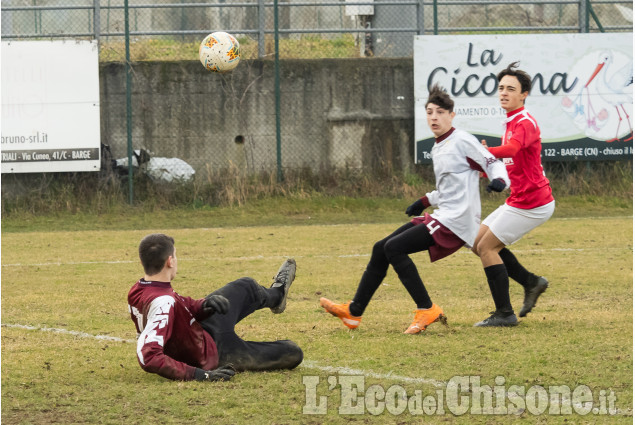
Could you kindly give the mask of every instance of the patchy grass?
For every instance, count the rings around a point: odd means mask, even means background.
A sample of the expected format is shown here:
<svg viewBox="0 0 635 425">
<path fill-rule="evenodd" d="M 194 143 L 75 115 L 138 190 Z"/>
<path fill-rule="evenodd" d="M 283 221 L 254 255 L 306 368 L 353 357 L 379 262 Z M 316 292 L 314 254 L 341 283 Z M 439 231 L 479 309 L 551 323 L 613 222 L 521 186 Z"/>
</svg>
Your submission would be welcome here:
<svg viewBox="0 0 635 425">
<path fill-rule="evenodd" d="M 313 35 L 305 35 L 292 39 L 279 39 L 279 55 L 287 59 L 299 59 L 350 58 L 359 57 L 359 48 L 355 43 L 355 37 L 349 33 L 333 38 L 325 38 Z M 130 55 L 131 61 L 169 61 L 198 60 L 198 54 L 200 41 L 183 41 L 165 38 L 147 39 L 143 38 L 130 43 Z M 120 40 L 114 41 L 103 40 L 100 45 L 100 62 L 121 62 L 125 60 L 125 42 Z M 258 41 L 245 37 L 241 37 L 237 39 L 241 45 L 241 59 L 258 59 Z M 267 36 L 265 40 L 265 58 L 273 59 L 275 52 L 274 40 L 272 36 Z"/>
<path fill-rule="evenodd" d="M 334 197 L 315 195 L 309 198 L 301 198 L 294 196 L 268 198 L 251 200 L 240 206 L 220 207 L 199 207 L 177 206 L 170 208 L 149 208 L 145 205 L 134 206 L 120 205 L 102 211 L 96 214 L 84 211 L 62 211 L 45 214 L 36 214 L 28 212 L 5 214 L 1 222 L 2 232 L 22 232 L 98 230 L 134 230 L 160 228 L 192 228 L 283 225 L 310 225 L 368 223 L 397 223 L 406 218 L 404 211 L 413 199 L 397 198 L 354 198 L 338 196 Z M 632 216 L 633 211 L 632 201 L 613 197 L 579 196 L 559 197 L 554 217 L 564 218 Z M 483 198 L 482 216 L 492 211 L 503 202 L 505 196 L 485 194 Z"/>
<path fill-rule="evenodd" d="M 2 231 L 120 229 L 141 229 L 154 226 L 158 220 L 170 227 L 208 227 L 250 225 L 313 224 L 373 222 L 397 222 L 403 219 L 403 211 L 413 200 L 434 189 L 434 177 L 430 166 L 422 166 L 399 175 L 388 171 L 371 174 L 331 170 L 320 173 L 298 170 L 286 170 L 284 181 L 278 182 L 274 172 L 245 176 L 234 168 L 219 170 L 216 174 L 202 177 L 189 184 L 177 185 L 158 184 L 140 176 L 134 178 L 134 205 L 128 205 L 127 179 L 108 174 L 82 173 L 6 174 L 2 180 Z M 557 204 L 555 217 L 578 217 L 632 215 L 633 196 L 632 163 L 628 162 L 596 163 L 591 167 L 576 163 L 550 164 L 546 166 Z M 505 194 L 487 194 L 482 181 L 483 216 L 505 201 Z"/>
<path fill-rule="evenodd" d="M 412 318 L 413 303 L 391 270 L 371 303 L 358 330 L 351 332 L 317 306 L 320 295 L 342 301 L 352 298 L 373 243 L 405 221 L 401 211 L 398 217 L 387 217 L 384 223 L 353 222 L 337 225 L 286 225 L 217 227 L 212 223 L 197 229 L 187 216 L 143 215 L 142 230 L 132 230 L 126 222 L 120 231 L 113 222 L 110 230 L 4 232 L 2 239 L 2 323 L 62 329 L 134 340 L 135 332 L 126 308 L 126 292 L 141 274 L 136 251 L 139 240 L 150 231 L 165 231 L 176 238 L 180 267 L 174 286 L 179 293 L 199 297 L 235 278 L 248 274 L 266 285 L 285 257 L 294 256 L 299 266 L 286 313 L 273 316 L 266 308 L 245 319 L 237 328 L 241 336 L 255 340 L 290 338 L 303 347 L 306 362 L 294 371 L 239 374 L 229 383 L 172 382 L 143 372 L 137 363 L 134 343 L 98 340 L 78 335 L 2 327 L 2 423 L 198 423 L 211 422 L 244 424 L 257 423 L 426 423 L 632 423 L 633 382 L 632 335 L 632 217 L 553 218 L 512 247 L 526 267 L 549 278 L 551 285 L 534 311 L 514 329 L 473 329 L 472 324 L 486 316 L 493 306 L 478 259 L 466 249 L 432 265 L 424 253 L 413 256 L 434 301 L 443 307 L 449 319 L 449 329 L 435 323 L 421 336 L 402 335 Z M 527 391 L 534 386 L 589 386 L 597 407 L 602 393 L 614 392 L 619 413 L 614 416 L 537 414 L 512 408 L 507 415 L 453 415 L 446 403 L 440 416 L 412 415 L 408 409 L 394 417 L 385 408 L 381 414 L 339 414 L 347 398 L 341 399 L 343 376 L 352 374 L 363 380 L 366 389 L 375 384 L 386 390 L 399 384 L 410 398 L 417 393 L 436 399 L 448 381 L 457 376 L 478 377 L 483 385 L 494 386 L 496 377 L 503 377 L 505 389 L 514 384 Z M 327 415 L 304 415 L 303 406 L 324 400 Z M 304 376 L 318 377 L 315 399 L 307 396 Z M 523 300 L 521 286 L 512 283 L 511 298 L 517 308 Z M 341 202 L 338 207 L 361 210 L 361 204 Z M 365 217 L 373 216 L 375 204 L 368 203 Z"/>
</svg>

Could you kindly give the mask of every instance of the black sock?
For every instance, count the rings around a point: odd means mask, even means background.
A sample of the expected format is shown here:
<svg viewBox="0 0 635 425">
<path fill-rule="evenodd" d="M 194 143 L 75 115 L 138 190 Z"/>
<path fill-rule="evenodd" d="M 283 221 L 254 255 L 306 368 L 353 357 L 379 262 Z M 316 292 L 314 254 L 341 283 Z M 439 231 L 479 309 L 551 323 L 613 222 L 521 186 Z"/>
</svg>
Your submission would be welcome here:
<svg viewBox="0 0 635 425">
<path fill-rule="evenodd" d="M 283 298 L 284 294 L 284 286 L 279 286 L 281 287 L 266 288 L 267 298 L 266 306 L 270 307 L 274 307 L 279 305 Z"/>
<path fill-rule="evenodd" d="M 538 276 L 530 272 L 521 265 L 513 253 L 505 247 L 499 253 L 500 256 L 507 270 L 509 277 L 510 277 L 526 288 L 531 288 L 537 284 Z"/>
<path fill-rule="evenodd" d="M 352 302 L 349 306 L 349 310 L 352 316 L 361 316 L 364 312 L 371 299 L 379 286 L 385 277 L 386 273 L 380 273 L 368 268 L 363 272 L 363 274 Z"/>
<path fill-rule="evenodd" d="M 432 307 L 432 302 L 426 289 L 420 277 L 415 264 L 406 255 L 406 258 L 397 263 L 393 264 L 393 267 L 402 283 L 406 288 L 412 298 L 416 302 L 417 308 L 424 309 Z"/>
<path fill-rule="evenodd" d="M 492 293 L 497 312 L 509 314 L 513 314 L 513 309 L 511 305 L 509 294 L 509 279 L 506 268 L 504 264 L 498 264 L 490 266 L 484 268 L 485 273 Z"/>
</svg>

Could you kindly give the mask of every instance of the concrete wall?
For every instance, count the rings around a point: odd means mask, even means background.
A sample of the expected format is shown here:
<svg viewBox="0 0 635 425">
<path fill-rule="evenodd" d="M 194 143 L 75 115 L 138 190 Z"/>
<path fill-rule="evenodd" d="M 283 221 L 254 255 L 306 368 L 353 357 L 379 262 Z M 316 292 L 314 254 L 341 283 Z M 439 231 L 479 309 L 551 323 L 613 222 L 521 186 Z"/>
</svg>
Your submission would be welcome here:
<svg viewBox="0 0 635 425">
<path fill-rule="evenodd" d="M 316 170 L 338 167 L 366 168 L 389 167 L 400 169 L 411 166 L 413 158 L 414 125 L 413 72 L 411 59 L 363 59 L 306 60 L 282 60 L 280 70 L 281 104 L 281 154 L 283 167 L 306 167 Z M 197 62 L 134 63 L 133 68 L 132 98 L 133 148 L 146 148 L 156 156 L 181 158 L 197 169 L 221 170 L 230 166 L 237 166 L 247 172 L 275 169 L 277 163 L 276 144 L 274 70 L 273 61 L 242 61 L 237 69 L 228 74 L 214 74 L 207 71 Z M 126 157 L 126 109 L 124 68 L 122 64 L 109 63 L 100 65 L 102 143 L 109 145 L 115 157 Z"/>
</svg>

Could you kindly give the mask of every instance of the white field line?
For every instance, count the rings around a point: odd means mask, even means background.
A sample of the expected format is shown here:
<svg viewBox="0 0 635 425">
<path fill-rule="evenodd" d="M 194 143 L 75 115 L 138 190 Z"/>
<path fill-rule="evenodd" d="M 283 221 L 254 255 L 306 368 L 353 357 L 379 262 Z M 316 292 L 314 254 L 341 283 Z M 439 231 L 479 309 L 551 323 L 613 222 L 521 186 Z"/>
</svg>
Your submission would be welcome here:
<svg viewBox="0 0 635 425">
<path fill-rule="evenodd" d="M 404 376 L 394 375 L 392 373 L 384 374 L 345 367 L 323 366 L 316 362 L 308 360 L 304 360 L 299 367 L 318 370 L 331 373 L 337 373 L 347 375 L 360 375 L 371 378 L 384 379 L 388 379 L 405 383 L 423 384 L 441 387 L 445 385 L 445 382 L 437 381 L 432 379 L 420 378 L 413 378 Z M 69 335 L 77 337 L 116 342 L 128 343 L 132 343 L 136 344 L 136 340 L 127 339 L 111 336 L 90 334 L 85 332 L 75 331 L 59 328 L 41 327 L 19 324 L 2 323 L 1 327 L 57 333 Z"/>
<path fill-rule="evenodd" d="M 39 331 L 66 334 L 83 338 L 90 338 L 99 340 L 103 340 L 117 342 L 136 343 L 136 340 L 129 340 L 111 336 L 103 335 L 96 335 L 83 332 L 69 330 L 61 328 L 57 328 L 39 327 L 20 324 L 10 324 L 2 323 L 0 326 L 10 328 L 16 328 L 28 330 L 37 330 Z"/>
<path fill-rule="evenodd" d="M 336 373 L 344 375 L 357 375 L 364 376 L 368 378 L 384 379 L 388 379 L 400 382 L 412 384 L 421 384 L 430 385 L 436 387 L 445 387 L 447 383 L 445 382 L 427 378 L 414 378 L 405 376 L 395 375 L 391 372 L 387 374 L 382 374 L 371 371 L 367 371 L 359 369 L 354 369 L 346 367 L 323 366 L 314 361 L 308 360 L 303 360 L 299 367 L 318 370 L 330 373 Z"/>
<path fill-rule="evenodd" d="M 400 382 L 407 384 L 419 384 L 428 385 L 439 388 L 446 388 L 447 382 L 426 378 L 414 378 L 405 376 L 395 375 L 391 372 L 386 374 L 359 369 L 355 369 L 347 367 L 324 366 L 314 361 L 307 360 L 303 360 L 299 367 L 330 373 L 335 373 L 345 375 L 355 375 L 384 380 L 390 380 Z M 91 338 L 97 340 L 102 340 L 126 343 L 136 343 L 136 340 L 125 339 L 106 335 L 96 335 L 83 332 L 69 330 L 61 328 L 38 327 L 20 324 L 14 324 L 2 323 L 0 326 L 10 328 L 15 328 L 65 334 L 85 338 Z M 573 403 L 566 394 L 561 394 L 560 405 L 570 405 L 577 408 L 583 408 L 582 403 Z M 507 398 L 511 400 L 511 397 L 521 398 L 525 395 L 511 391 L 506 391 Z M 633 416 L 629 408 L 625 411 L 617 409 L 616 415 Z M 483 394 L 487 392 L 492 393 L 492 397 L 497 397 L 493 389 L 487 390 L 487 386 L 480 389 Z"/>
<path fill-rule="evenodd" d="M 136 264 L 140 261 L 127 260 L 123 261 L 82 261 L 30 263 L 20 263 L 2 264 L 2 267 L 37 267 L 52 266 L 87 265 L 118 264 Z M 620 251 L 628 251 L 633 249 L 630 247 L 627 246 L 623 247 L 593 248 L 562 248 L 540 249 L 512 250 L 514 253 L 525 254 L 536 253 L 559 252 L 593 252 Z M 240 261 L 263 260 L 279 260 L 287 258 L 287 256 L 265 256 L 259 255 L 257 256 L 225 257 L 219 257 L 215 259 L 221 261 Z M 291 256 L 296 259 L 309 258 L 350 258 L 371 257 L 368 252 L 363 254 L 322 255 L 298 256 Z M 189 258 L 179 258 L 179 262 L 193 262 L 202 261 L 201 259 Z M 470 251 L 466 249 L 457 252 L 453 255 L 475 255 Z"/>
</svg>

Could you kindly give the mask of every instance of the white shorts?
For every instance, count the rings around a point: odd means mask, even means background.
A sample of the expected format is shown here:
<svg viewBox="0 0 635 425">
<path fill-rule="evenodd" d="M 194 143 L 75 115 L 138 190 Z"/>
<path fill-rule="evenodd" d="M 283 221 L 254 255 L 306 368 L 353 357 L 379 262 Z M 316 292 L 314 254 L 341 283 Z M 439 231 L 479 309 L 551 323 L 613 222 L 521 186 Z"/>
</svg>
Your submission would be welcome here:
<svg viewBox="0 0 635 425">
<path fill-rule="evenodd" d="M 499 240 L 506 245 L 510 245 L 521 239 L 524 235 L 545 222 L 553 215 L 555 208 L 555 200 L 547 204 L 533 209 L 520 209 L 503 204 L 483 220 L 482 224 L 488 227 Z"/>
</svg>

